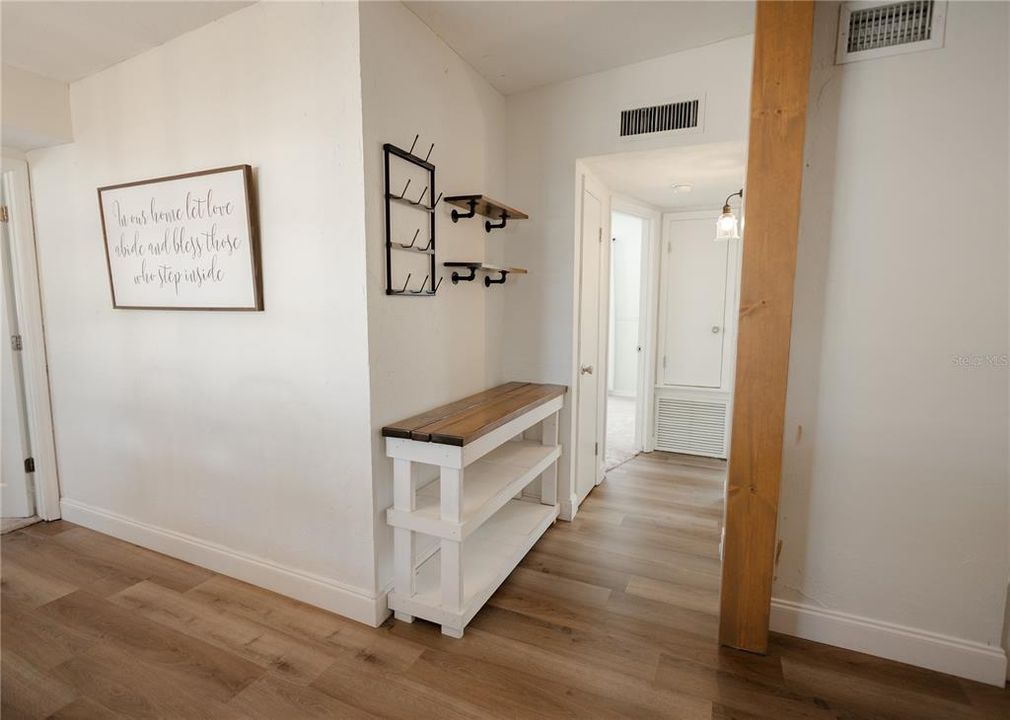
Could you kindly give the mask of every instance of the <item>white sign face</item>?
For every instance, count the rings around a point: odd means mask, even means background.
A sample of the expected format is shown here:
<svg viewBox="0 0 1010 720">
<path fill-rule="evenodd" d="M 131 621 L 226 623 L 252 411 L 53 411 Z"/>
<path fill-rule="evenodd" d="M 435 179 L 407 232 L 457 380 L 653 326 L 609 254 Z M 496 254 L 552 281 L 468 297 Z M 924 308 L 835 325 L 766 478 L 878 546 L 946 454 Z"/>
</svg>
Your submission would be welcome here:
<svg viewBox="0 0 1010 720">
<path fill-rule="evenodd" d="M 262 310 L 259 276 L 258 240 L 250 213 L 251 168 L 247 165 L 99 188 L 99 199 L 114 308 Z"/>
</svg>

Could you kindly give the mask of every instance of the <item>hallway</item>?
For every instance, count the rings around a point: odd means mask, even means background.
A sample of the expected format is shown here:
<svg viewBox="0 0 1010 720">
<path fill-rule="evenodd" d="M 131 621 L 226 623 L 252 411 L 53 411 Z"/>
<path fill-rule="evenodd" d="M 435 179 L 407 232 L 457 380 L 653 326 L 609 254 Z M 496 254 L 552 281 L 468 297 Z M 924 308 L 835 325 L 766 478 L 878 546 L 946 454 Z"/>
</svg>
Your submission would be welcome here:
<svg viewBox="0 0 1010 720">
<path fill-rule="evenodd" d="M 1010 694 L 999 689 L 777 634 L 767 658 L 716 647 L 719 574 L 718 548 L 723 471 L 689 459 L 654 452 L 628 461 L 590 494 L 574 522 L 553 526 L 468 627 L 462 641 L 443 637 L 435 625 L 388 621 L 378 630 L 66 522 L 35 525 L 2 537 L 3 715 L 5 719 L 46 717 L 329 718 L 732 718 L 752 720 L 794 718 L 994 719 L 1008 716 Z"/>
<path fill-rule="evenodd" d="M 607 399 L 607 426 L 605 468 L 609 470 L 625 462 L 636 455 L 638 451 L 635 446 L 635 398 L 608 394 Z"/>
</svg>

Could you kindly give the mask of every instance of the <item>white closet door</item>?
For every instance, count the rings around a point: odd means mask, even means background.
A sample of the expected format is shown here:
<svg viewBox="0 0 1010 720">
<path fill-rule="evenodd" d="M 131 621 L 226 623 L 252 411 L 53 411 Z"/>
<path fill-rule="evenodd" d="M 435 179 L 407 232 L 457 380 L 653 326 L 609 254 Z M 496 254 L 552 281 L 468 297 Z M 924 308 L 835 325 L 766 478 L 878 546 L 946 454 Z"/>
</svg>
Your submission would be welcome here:
<svg viewBox="0 0 1010 720">
<path fill-rule="evenodd" d="M 600 469 L 598 439 L 602 381 L 600 362 L 600 318 L 603 212 L 601 200 L 588 189 L 584 189 L 582 204 L 580 292 L 578 402 L 575 492 L 579 504 L 596 484 Z"/>
<path fill-rule="evenodd" d="M 728 242 L 714 242 L 715 222 L 714 217 L 701 219 L 665 218 L 661 321 L 663 339 L 659 361 L 661 385 L 713 388 L 721 388 L 723 377 L 725 320 L 729 250 Z"/>
<path fill-rule="evenodd" d="M 25 460 L 30 454 L 24 390 L 24 379 L 20 353 L 13 349 L 13 336 L 20 336 L 13 284 L 13 272 L 11 260 L 11 247 L 7 221 L 0 222 L 0 324 L 0 408 L 0 513 L 4 518 L 28 517 L 34 514 L 34 504 L 29 487 L 29 477 L 25 467 Z M 0 203 L 6 207 L 5 187 L 0 184 Z"/>
</svg>

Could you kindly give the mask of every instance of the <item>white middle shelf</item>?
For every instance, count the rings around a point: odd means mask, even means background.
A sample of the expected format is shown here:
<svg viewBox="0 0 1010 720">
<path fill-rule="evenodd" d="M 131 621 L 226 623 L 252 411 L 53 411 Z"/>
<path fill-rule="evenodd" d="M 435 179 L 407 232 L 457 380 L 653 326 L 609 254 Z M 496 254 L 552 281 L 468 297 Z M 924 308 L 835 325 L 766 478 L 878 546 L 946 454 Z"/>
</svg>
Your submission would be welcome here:
<svg viewBox="0 0 1010 720">
<path fill-rule="evenodd" d="M 476 529 L 518 493 L 547 469 L 560 457 L 561 446 L 544 446 L 540 442 L 523 440 L 508 442 L 469 465 L 463 471 L 463 504 L 460 523 L 442 521 L 440 514 L 440 483 L 437 479 L 417 491 L 416 510 L 408 511 L 391 508 L 387 509 L 387 521 L 390 525 L 442 538 L 461 541 Z"/>
</svg>

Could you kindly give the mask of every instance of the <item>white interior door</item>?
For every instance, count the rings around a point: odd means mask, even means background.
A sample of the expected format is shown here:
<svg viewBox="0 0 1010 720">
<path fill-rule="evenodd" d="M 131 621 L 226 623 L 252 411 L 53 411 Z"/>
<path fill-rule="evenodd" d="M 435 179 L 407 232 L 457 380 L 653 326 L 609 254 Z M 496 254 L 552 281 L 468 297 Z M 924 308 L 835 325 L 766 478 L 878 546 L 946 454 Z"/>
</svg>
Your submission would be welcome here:
<svg viewBox="0 0 1010 720">
<path fill-rule="evenodd" d="M 707 217 L 702 219 L 683 219 L 667 218 L 665 223 L 661 318 L 662 336 L 659 363 L 659 374 L 663 385 L 709 388 L 720 388 L 723 382 L 725 325 L 729 263 L 729 243 L 714 241 L 714 220 Z"/>
<path fill-rule="evenodd" d="M 8 230 L 5 183 L 0 183 L 0 202 L 3 206 L 4 217 L 0 225 L 0 259 L 2 263 L 0 302 L 0 320 L 3 334 L 0 338 L 0 514 L 4 517 L 28 517 L 34 514 L 34 500 L 29 476 L 24 463 L 30 454 L 23 372 L 20 353 L 15 350 L 14 337 L 20 338 L 14 291 L 10 234 Z"/>
<path fill-rule="evenodd" d="M 599 450 L 598 443 L 601 409 L 601 384 L 605 379 L 599 366 L 600 350 L 601 271 L 603 259 L 603 204 L 600 198 L 584 186 L 582 199 L 578 367 L 577 443 L 575 489 L 579 504 L 596 484 L 599 472 Z"/>
</svg>

